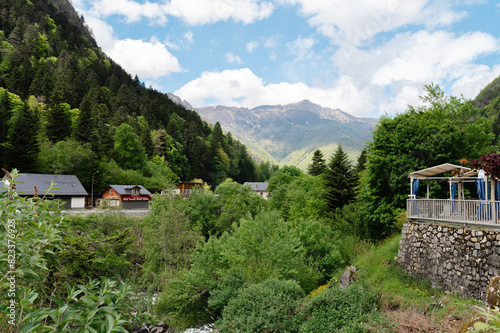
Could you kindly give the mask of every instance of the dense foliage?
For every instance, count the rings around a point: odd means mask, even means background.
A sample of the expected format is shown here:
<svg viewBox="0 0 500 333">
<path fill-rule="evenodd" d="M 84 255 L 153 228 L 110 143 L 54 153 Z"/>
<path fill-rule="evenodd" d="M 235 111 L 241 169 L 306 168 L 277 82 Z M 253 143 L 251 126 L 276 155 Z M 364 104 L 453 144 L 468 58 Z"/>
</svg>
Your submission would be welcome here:
<svg viewBox="0 0 500 333">
<path fill-rule="evenodd" d="M 94 215 L 61 219 L 61 215 L 44 213 L 36 207 L 50 204 L 43 201 L 27 202 L 21 211 L 35 220 L 44 215 L 48 221 L 60 223 L 52 233 L 50 250 L 37 255 L 25 265 L 20 261 L 19 273 L 31 278 L 23 279 L 23 304 L 26 324 L 51 326 L 65 325 L 68 318 L 80 318 L 73 325 L 102 325 L 104 315 L 111 327 L 123 327 L 124 310 L 131 306 L 122 295 L 134 292 L 136 299 L 148 300 L 152 292 L 160 292 L 153 310 L 158 319 L 166 320 L 171 327 L 183 328 L 211 324 L 221 331 L 261 332 L 278 329 L 293 332 L 335 331 L 352 332 L 367 331 L 366 321 L 378 312 L 378 295 L 363 283 L 341 291 L 330 281 L 368 247 L 367 239 L 378 239 L 395 231 L 396 212 L 403 209 L 408 189 L 407 175 L 412 170 L 465 157 L 470 158 L 491 148 L 491 122 L 478 116 L 468 102 L 446 97 L 436 88 L 430 87 L 428 96 L 424 98 L 430 105 L 424 108 L 413 108 L 392 118 L 383 118 L 373 139 L 354 167 L 340 148 L 332 155 L 324 173 L 316 176 L 304 173 L 297 168 L 286 166 L 269 176 L 270 197 L 267 201 L 245 186 L 227 178 L 211 192 L 206 187 L 195 190 L 188 200 L 173 195 L 155 196 L 147 217 L 138 220 Z M 117 126 L 113 147 L 123 145 L 128 148 L 111 150 L 115 159 L 107 163 L 115 170 L 122 170 L 124 179 L 132 179 L 134 170 L 123 170 L 120 165 L 133 159 L 121 158 L 122 154 L 142 155 L 144 151 L 130 124 Z M 110 299 L 104 298 L 94 321 L 87 312 L 80 312 L 87 297 L 95 297 L 98 288 L 109 288 Z M 339 206 L 331 206 L 331 195 L 349 191 L 348 199 Z M 74 152 L 83 161 L 98 153 L 84 148 Z M 36 276 L 29 271 L 36 265 L 45 266 L 44 275 Z M 2 300 L 2 310 L 8 315 L 7 300 Z M 127 281 L 133 288 L 119 287 L 120 281 Z M 431 191 L 438 196 L 443 189 L 434 186 Z M 146 310 L 134 312 L 143 317 L 150 315 Z M 59 157 L 59 144 L 50 153 Z M 26 227 L 29 237 L 41 237 L 42 231 L 32 235 Z M 142 168 L 146 170 L 152 161 L 146 161 Z M 222 135 L 217 126 L 214 130 L 217 137 Z M 63 225 L 68 229 L 64 234 L 60 231 Z M 42 254 L 48 259 L 37 262 Z M 61 168 L 68 164 L 61 158 Z M 449 142 L 461 144 L 460 149 Z M 61 315 L 62 307 L 69 312 Z M 112 280 L 96 281 L 100 277 Z M 42 228 L 44 223 L 32 224 Z M 45 249 L 30 245 L 38 251 Z M 23 251 L 34 251 L 27 247 Z"/>
<path fill-rule="evenodd" d="M 252 160 L 244 146 L 229 134 L 224 135 L 218 122 L 212 130 L 195 112 L 175 103 L 165 94 L 144 86 L 137 77 L 133 78 L 98 48 L 81 17 L 76 14 L 68 1 L 49 1 L 1 0 L 0 5 L 0 45 L 2 56 L 0 64 L 0 116 L 2 120 L 2 130 L 0 136 L 0 166 L 8 169 L 16 168 L 24 172 L 76 174 L 86 188 L 90 188 L 92 176 L 96 170 L 100 171 L 95 178 L 97 193 L 109 184 L 141 184 L 154 192 L 170 181 L 199 178 L 215 186 L 229 176 L 239 182 L 259 180 L 269 178 L 269 171 L 263 170 Z M 263 165 L 262 169 L 269 169 L 269 165 Z"/>
<path fill-rule="evenodd" d="M 26 199 L 17 195 L 15 191 L 15 178 L 18 171 L 14 171 L 7 177 L 7 185 L 0 194 L 0 218 L 2 229 L 0 233 L 0 244 L 3 249 L 0 253 L 0 286 L 4 291 L 0 297 L 0 329 L 4 332 L 27 332 L 31 330 L 41 330 L 45 332 L 127 332 L 124 327 L 148 318 L 131 314 L 138 304 L 131 299 L 132 291 L 125 283 L 109 280 L 121 276 L 130 276 L 128 269 L 126 274 L 120 269 L 127 266 L 128 254 L 133 237 L 116 229 L 111 232 L 114 236 L 108 237 L 101 234 L 98 227 L 92 235 L 82 234 L 77 225 L 69 226 L 58 210 L 55 202 L 38 198 Z"/>
<path fill-rule="evenodd" d="M 481 117 L 479 110 L 474 108 L 471 102 L 453 97 L 446 97 L 439 87 L 427 86 L 427 94 L 422 99 L 426 105 L 419 107 L 411 107 L 405 112 L 397 115 L 393 118 L 383 117 L 373 133 L 373 141 L 369 146 L 369 152 L 367 157 L 366 170 L 360 192 L 360 200 L 366 204 L 366 217 L 372 237 L 377 238 L 387 236 L 392 230 L 396 215 L 405 208 L 405 202 L 409 193 L 409 183 L 407 178 L 410 172 L 445 163 L 459 164 L 460 159 L 465 158 L 471 160 L 495 149 L 491 144 L 493 138 L 491 121 Z M 439 193 L 444 197 L 446 189 Z"/>
<path fill-rule="evenodd" d="M 96 171 L 98 188 L 110 183 L 141 184 L 153 190 L 171 186 L 179 179 L 201 178 L 213 186 L 213 192 L 206 188 L 197 188 L 187 200 L 173 195 L 155 195 L 146 217 L 128 217 L 116 212 L 70 216 L 61 214 L 53 202 L 38 198 L 25 199 L 15 195 L 15 171 L 6 174 L 7 187 L 0 193 L 0 287 L 11 292 L 0 295 L 0 330 L 18 328 L 27 331 L 122 332 L 139 322 L 166 320 L 172 329 L 212 324 L 221 332 L 368 332 L 367 320 L 379 309 L 378 286 L 389 282 L 401 288 L 406 282 L 404 275 L 391 261 L 397 251 L 398 240 L 390 241 L 388 254 L 376 253 L 361 265 L 357 283 L 347 289 L 337 289 L 334 279 L 370 245 L 369 240 L 379 240 L 396 230 L 396 217 L 403 209 L 409 190 L 408 175 L 411 171 L 466 158 L 470 160 L 493 150 L 492 123 L 468 101 L 444 95 L 438 87 L 428 85 L 423 107 L 413 107 L 391 118 L 382 117 L 373 137 L 354 167 L 341 147 L 326 161 L 318 149 L 308 174 L 288 165 L 279 170 L 268 163 L 255 164 L 241 144 L 217 124 L 211 129 L 196 113 L 172 102 L 167 95 L 145 88 L 138 78 L 132 78 L 97 48 L 91 34 L 67 1 L 0 0 L 0 49 L 0 113 L 3 129 L 0 133 L 0 163 L 29 172 L 76 174 L 87 187 Z M 270 200 L 263 199 L 242 182 L 269 179 Z M 407 291 L 413 299 L 421 291 L 413 281 Z M 158 293 L 154 307 L 155 319 L 150 313 L 152 292 Z M 430 189 L 433 195 L 446 190 L 438 186 Z M 370 274 L 372 287 L 367 286 L 363 277 Z"/>
</svg>

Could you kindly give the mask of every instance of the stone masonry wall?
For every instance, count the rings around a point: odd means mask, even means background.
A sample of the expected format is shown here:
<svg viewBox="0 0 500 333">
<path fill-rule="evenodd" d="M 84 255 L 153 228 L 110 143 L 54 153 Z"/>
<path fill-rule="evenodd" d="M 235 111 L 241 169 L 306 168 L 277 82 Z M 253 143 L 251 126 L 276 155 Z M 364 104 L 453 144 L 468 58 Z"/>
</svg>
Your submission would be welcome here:
<svg viewBox="0 0 500 333">
<path fill-rule="evenodd" d="M 413 274 L 429 277 L 433 288 L 442 288 L 449 291 L 455 291 L 463 298 L 473 298 L 485 301 L 489 280 L 500 272 L 500 229 L 483 229 L 417 222 L 409 220 L 403 225 L 401 245 L 398 255 L 398 261 L 403 268 Z"/>
</svg>

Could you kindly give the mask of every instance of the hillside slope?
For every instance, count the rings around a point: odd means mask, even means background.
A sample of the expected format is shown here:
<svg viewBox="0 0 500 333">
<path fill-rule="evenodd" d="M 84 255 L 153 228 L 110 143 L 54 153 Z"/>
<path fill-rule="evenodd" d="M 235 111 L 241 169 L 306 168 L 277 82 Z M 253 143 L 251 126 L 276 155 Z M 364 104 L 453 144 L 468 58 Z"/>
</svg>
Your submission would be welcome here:
<svg viewBox="0 0 500 333">
<path fill-rule="evenodd" d="M 75 173 L 88 189 L 92 174 L 98 169 L 97 182 L 98 190 L 111 182 L 120 183 L 141 182 L 153 190 L 165 185 L 166 180 L 188 180 L 200 178 L 215 186 L 228 176 L 240 182 L 256 180 L 260 173 L 242 144 L 231 137 L 226 137 L 219 128 L 217 134 L 196 112 L 176 103 L 166 94 L 145 87 L 138 77 L 133 77 L 100 50 L 83 20 L 75 11 L 69 0 L 1 0 L 0 5 L 0 47 L 2 55 L 0 59 L 0 115 L 3 127 L 0 136 L 0 164 L 7 169 L 17 168 L 23 172 L 54 173 Z M 117 147 L 129 147 L 129 152 Z"/>
<path fill-rule="evenodd" d="M 325 156 L 329 156 L 340 143 L 353 158 L 363 149 L 365 142 L 371 141 L 371 133 L 378 120 L 357 118 L 338 109 L 326 108 L 305 100 L 300 102 L 283 105 L 270 105 L 260 106 L 253 109 L 221 106 L 201 107 L 195 109 L 201 114 L 203 118 L 212 123 L 218 122 L 246 145 L 257 155 L 262 159 L 277 162 L 282 165 L 287 164 L 295 165 L 305 169 L 310 161 L 314 150 L 319 149 L 324 150 Z"/>
</svg>

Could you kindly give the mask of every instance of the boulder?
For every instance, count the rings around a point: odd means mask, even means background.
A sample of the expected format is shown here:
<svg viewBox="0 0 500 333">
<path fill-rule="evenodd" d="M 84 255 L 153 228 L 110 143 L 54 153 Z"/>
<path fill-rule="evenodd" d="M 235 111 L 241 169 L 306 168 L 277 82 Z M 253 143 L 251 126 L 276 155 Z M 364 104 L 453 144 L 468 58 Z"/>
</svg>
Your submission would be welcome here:
<svg viewBox="0 0 500 333">
<path fill-rule="evenodd" d="M 341 277 L 339 283 L 339 288 L 346 288 L 355 281 L 356 277 L 355 275 L 356 271 L 356 267 L 354 266 L 349 266 L 344 272 Z"/>
</svg>

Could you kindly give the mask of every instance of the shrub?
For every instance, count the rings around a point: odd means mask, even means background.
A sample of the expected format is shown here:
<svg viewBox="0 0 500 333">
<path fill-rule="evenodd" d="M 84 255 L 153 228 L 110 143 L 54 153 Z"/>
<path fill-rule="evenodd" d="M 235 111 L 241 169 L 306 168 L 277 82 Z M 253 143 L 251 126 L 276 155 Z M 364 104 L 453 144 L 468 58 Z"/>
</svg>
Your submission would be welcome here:
<svg viewBox="0 0 500 333">
<path fill-rule="evenodd" d="M 295 320 L 299 327 L 299 332 L 338 332 L 340 329 L 343 332 L 355 331 L 359 329 L 360 324 L 369 314 L 377 309 L 377 303 L 378 297 L 369 289 L 358 282 L 345 289 L 336 288 L 331 288 L 326 291 L 308 299 L 302 304 Z"/>
<path fill-rule="evenodd" d="M 298 323 L 294 321 L 295 312 L 299 301 L 304 295 L 302 290 L 296 281 L 273 279 L 269 279 L 261 283 L 252 285 L 247 288 L 242 290 L 237 297 L 230 301 L 224 310 L 222 319 L 216 323 L 216 327 L 221 333 L 228 332 L 279 332 L 283 333 L 290 332 L 296 332 L 298 327 Z"/>
<path fill-rule="evenodd" d="M 10 330 L 16 327 L 21 332 L 39 331 L 50 332 L 126 332 L 124 326 L 135 321 L 145 319 L 131 316 L 130 308 L 132 292 L 127 285 L 106 279 L 101 282 L 95 280 L 73 287 L 66 283 L 66 290 L 61 290 L 61 283 L 54 282 L 60 272 L 73 274 L 80 273 L 87 267 L 94 272 L 82 272 L 88 275 L 100 275 L 106 268 L 102 265 L 106 260 L 113 261 L 118 259 L 107 257 L 101 262 L 94 257 L 94 253 L 86 253 L 84 238 L 71 238 L 67 235 L 71 230 L 67 228 L 61 215 L 54 202 L 35 197 L 30 199 L 19 197 L 15 191 L 15 178 L 18 172 L 14 170 L 11 174 L 6 171 L 8 182 L 4 192 L 0 192 L 0 246 L 9 250 L 0 253 L 0 289 L 8 291 L 0 295 L 0 331 L 4 331 L 5 325 Z M 109 242 L 117 246 L 117 251 L 123 252 L 128 245 L 128 239 L 123 232 L 118 235 L 110 237 Z M 64 262 L 69 258 L 76 255 L 81 262 L 75 267 L 76 261 Z"/>
</svg>

